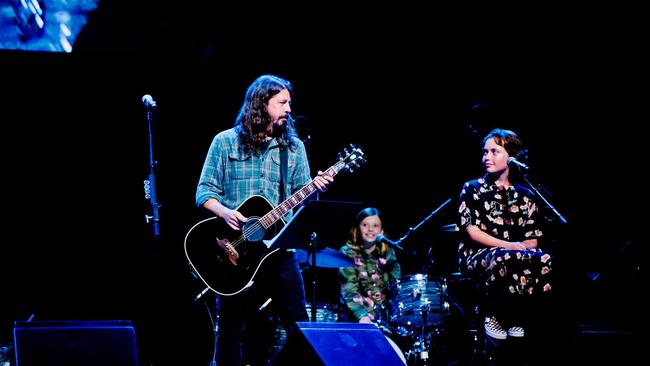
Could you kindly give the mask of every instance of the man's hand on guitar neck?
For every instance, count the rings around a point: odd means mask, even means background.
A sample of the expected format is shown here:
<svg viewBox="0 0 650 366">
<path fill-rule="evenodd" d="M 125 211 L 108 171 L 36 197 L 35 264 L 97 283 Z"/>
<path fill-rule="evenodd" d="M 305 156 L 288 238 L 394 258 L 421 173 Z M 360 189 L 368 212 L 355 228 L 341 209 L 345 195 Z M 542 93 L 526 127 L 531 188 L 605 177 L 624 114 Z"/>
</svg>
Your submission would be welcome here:
<svg viewBox="0 0 650 366">
<path fill-rule="evenodd" d="M 332 177 L 328 174 L 321 171 L 318 171 L 317 175 L 314 179 L 314 185 L 322 192 L 326 191 L 329 185 L 329 184 L 333 182 L 333 177 Z"/>
</svg>

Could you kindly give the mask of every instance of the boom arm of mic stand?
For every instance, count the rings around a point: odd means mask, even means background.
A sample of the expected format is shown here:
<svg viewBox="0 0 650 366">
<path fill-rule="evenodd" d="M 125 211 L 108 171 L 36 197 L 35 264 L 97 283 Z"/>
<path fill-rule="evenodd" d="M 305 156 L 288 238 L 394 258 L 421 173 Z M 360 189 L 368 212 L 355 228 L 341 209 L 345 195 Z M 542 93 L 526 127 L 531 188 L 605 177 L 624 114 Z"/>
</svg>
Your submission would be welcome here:
<svg viewBox="0 0 650 366">
<path fill-rule="evenodd" d="M 527 175 L 525 175 L 523 180 L 525 181 L 528 186 L 547 206 L 558 218 L 562 224 L 567 224 L 568 222 L 556 209 L 539 191 L 528 179 Z"/>
<path fill-rule="evenodd" d="M 400 239 L 394 242 L 389 244 L 391 246 L 395 247 L 395 248 L 400 250 L 404 252 L 405 252 L 405 250 L 400 244 L 402 240 L 403 239 Z"/>
<path fill-rule="evenodd" d="M 447 198 L 443 203 L 419 223 L 414 227 L 410 227 L 406 234 L 398 240 L 395 242 L 399 245 L 402 242 L 410 235 L 414 232 L 418 230 L 418 228 L 426 222 L 432 217 L 436 214 L 444 207 L 451 202 L 451 198 Z"/>
</svg>

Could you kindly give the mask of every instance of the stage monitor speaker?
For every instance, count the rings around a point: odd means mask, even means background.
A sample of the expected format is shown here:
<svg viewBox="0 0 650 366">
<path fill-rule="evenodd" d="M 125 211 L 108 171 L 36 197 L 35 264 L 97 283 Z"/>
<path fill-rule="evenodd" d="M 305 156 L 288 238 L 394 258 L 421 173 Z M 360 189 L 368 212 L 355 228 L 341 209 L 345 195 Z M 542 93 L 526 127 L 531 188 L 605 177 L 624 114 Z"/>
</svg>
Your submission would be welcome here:
<svg viewBox="0 0 650 366">
<path fill-rule="evenodd" d="M 134 328 L 131 321 L 118 320 L 104 321 L 78 321 L 16 321 L 14 329 L 14 340 L 16 360 L 16 366 L 58 366 L 62 365 L 71 366 L 137 366 L 138 362 Z"/>
<path fill-rule="evenodd" d="M 299 330 L 289 335 L 287 341 L 273 361 L 273 366 L 296 365 L 316 365 L 337 366 L 352 365 L 357 366 L 361 364 L 391 366 L 404 366 L 406 362 L 398 347 L 393 345 L 385 335 L 373 324 L 347 323 L 341 323 L 297 322 Z"/>
</svg>

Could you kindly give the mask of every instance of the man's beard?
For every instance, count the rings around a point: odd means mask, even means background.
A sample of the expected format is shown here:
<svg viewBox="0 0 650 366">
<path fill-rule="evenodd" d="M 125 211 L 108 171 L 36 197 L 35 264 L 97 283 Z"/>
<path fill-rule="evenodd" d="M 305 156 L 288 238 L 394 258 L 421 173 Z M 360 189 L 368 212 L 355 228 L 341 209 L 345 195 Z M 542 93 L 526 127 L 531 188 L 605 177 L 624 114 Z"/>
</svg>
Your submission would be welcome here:
<svg viewBox="0 0 650 366">
<path fill-rule="evenodd" d="M 280 123 L 277 122 L 272 125 L 271 137 L 276 137 L 274 138 L 280 137 L 282 136 L 286 128 L 286 123 L 287 123 L 286 119 Z"/>
</svg>

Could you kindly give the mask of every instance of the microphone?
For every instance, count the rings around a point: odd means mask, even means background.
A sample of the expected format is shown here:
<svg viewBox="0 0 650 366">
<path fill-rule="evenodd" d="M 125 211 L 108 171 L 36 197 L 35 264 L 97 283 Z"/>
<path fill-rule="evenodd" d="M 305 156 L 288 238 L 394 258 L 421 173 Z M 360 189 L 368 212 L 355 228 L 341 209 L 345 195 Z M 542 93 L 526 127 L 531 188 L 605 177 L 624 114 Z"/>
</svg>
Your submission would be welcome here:
<svg viewBox="0 0 650 366">
<path fill-rule="evenodd" d="M 292 115 L 291 118 L 294 122 L 299 122 L 297 121 L 305 120 L 306 122 L 307 118 L 305 116 L 301 115 L 298 115 L 294 117 Z"/>
<path fill-rule="evenodd" d="M 388 238 L 382 234 L 377 234 L 375 238 L 376 241 L 378 242 L 382 242 L 387 244 L 390 246 L 394 247 L 403 251 L 404 250 L 397 242 L 392 240 Z"/>
<path fill-rule="evenodd" d="M 522 170 L 527 171 L 525 170 L 529 170 L 529 166 L 519 161 L 514 157 L 509 157 L 507 161 L 508 165 L 512 165 L 516 166 Z"/>
<path fill-rule="evenodd" d="M 157 107 L 157 105 L 155 101 L 150 94 L 146 94 L 142 97 L 142 101 L 145 107 L 147 108 L 156 109 Z"/>
</svg>

